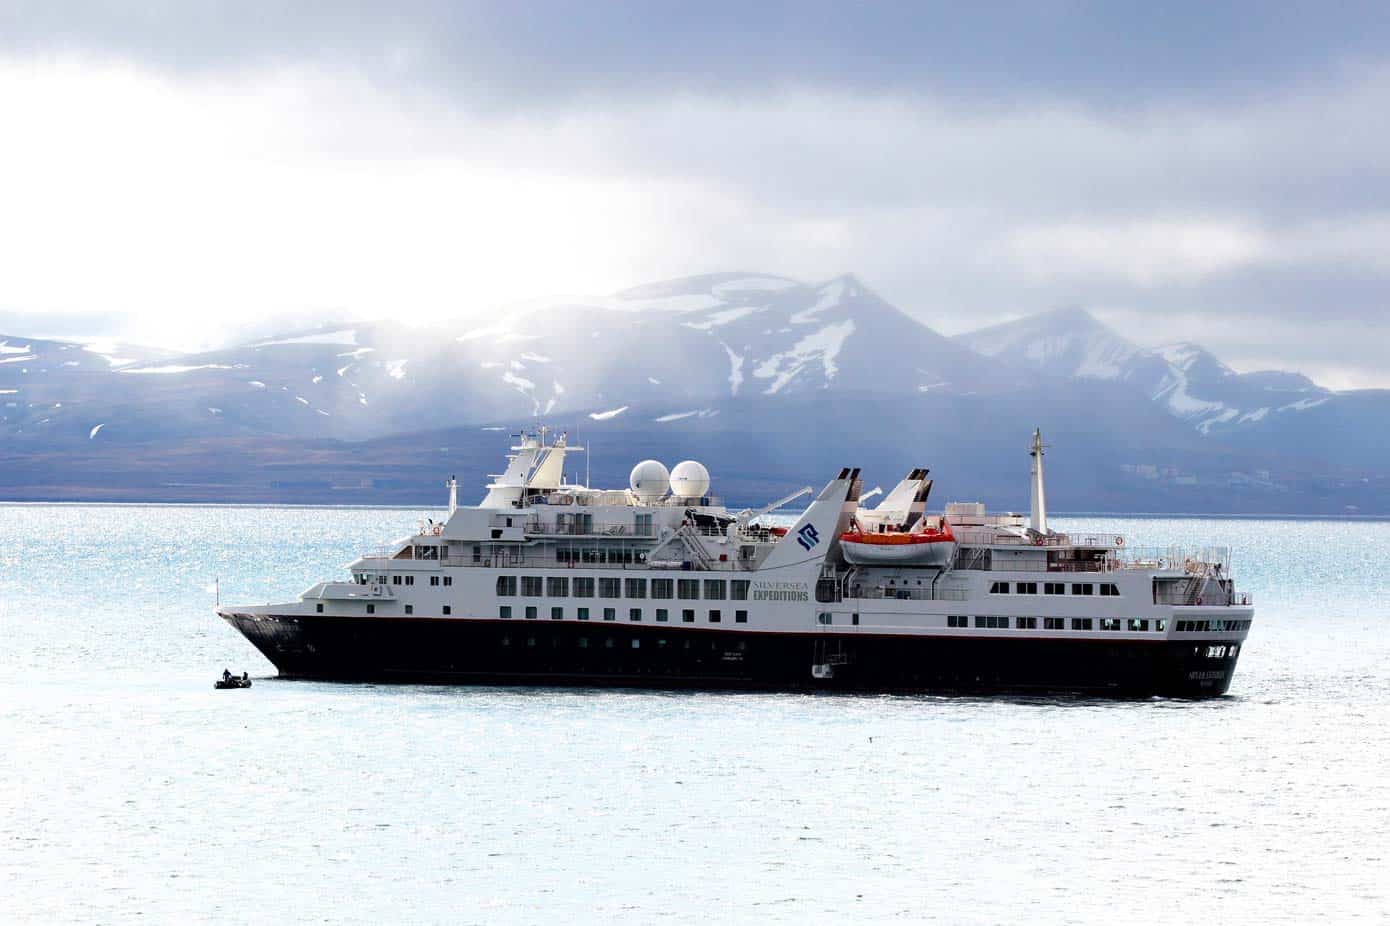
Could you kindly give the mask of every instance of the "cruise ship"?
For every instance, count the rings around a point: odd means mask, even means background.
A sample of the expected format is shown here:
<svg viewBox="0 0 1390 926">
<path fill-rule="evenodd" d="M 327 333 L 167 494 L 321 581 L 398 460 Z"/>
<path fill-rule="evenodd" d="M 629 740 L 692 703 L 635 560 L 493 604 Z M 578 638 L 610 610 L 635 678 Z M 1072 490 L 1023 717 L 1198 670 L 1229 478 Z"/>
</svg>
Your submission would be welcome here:
<svg viewBox="0 0 1390 926">
<path fill-rule="evenodd" d="M 582 449 L 543 428 L 519 435 L 504 472 L 492 478 L 478 506 L 457 505 L 457 480 L 448 480 L 448 515 L 349 565 L 350 578 L 319 582 L 288 604 L 218 607 L 217 613 L 256 646 L 284 677 L 349 680 L 847 691 L 1074 693 L 1094 696 L 1206 698 L 1226 693 L 1254 616 L 1249 595 L 1236 590 L 1226 550 L 1141 549 L 1122 536 L 1082 536 L 1048 528 L 1041 433 L 1031 436 L 1031 513 L 990 513 L 979 503 L 953 503 L 929 513 L 932 482 L 925 467 L 911 470 L 889 491 L 863 494 L 859 468 L 843 468 L 818 491 L 793 524 L 770 514 L 814 492 L 810 486 L 758 509 L 731 510 L 710 494 L 709 472 L 699 462 L 639 462 L 624 489 L 599 489 L 571 480 L 566 458 Z"/>
</svg>

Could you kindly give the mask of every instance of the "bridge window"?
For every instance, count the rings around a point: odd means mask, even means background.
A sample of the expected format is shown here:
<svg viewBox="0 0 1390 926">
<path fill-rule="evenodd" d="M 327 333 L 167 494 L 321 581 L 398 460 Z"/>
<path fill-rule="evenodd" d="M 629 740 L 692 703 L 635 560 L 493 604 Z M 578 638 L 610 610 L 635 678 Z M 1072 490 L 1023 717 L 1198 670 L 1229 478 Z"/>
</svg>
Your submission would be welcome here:
<svg viewBox="0 0 1390 926">
<path fill-rule="evenodd" d="M 674 581 L 670 579 L 651 579 L 651 597 L 654 599 L 670 599 L 674 597 Z"/>
<path fill-rule="evenodd" d="M 731 599 L 738 601 L 748 600 L 748 595 L 750 583 L 749 580 L 731 580 Z"/>
</svg>

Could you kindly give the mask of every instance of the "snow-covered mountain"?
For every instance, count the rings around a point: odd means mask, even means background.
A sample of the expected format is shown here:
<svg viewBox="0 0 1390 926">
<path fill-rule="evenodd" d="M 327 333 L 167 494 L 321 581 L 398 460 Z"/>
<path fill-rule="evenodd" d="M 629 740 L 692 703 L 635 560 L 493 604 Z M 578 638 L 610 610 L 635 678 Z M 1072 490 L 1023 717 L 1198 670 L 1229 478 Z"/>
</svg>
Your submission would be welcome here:
<svg viewBox="0 0 1390 926">
<path fill-rule="evenodd" d="M 1269 371 L 1237 374 L 1204 348 L 1189 342 L 1179 342 L 1152 351 L 1132 343 L 1082 309 L 1070 308 L 1035 315 L 958 336 L 957 341 L 979 353 L 1055 376 L 1113 384 L 1137 390 L 1165 409 L 1169 414 L 1192 424 L 1202 435 L 1256 427 L 1271 417 L 1306 411 L 1334 400 L 1336 395 L 1298 374 Z"/>
</svg>

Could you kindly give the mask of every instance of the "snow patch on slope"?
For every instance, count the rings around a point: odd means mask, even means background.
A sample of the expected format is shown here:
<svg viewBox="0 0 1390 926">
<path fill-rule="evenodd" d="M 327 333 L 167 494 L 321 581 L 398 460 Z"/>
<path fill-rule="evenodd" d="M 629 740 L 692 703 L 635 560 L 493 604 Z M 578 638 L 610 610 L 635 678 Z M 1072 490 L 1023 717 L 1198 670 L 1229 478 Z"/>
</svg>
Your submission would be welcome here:
<svg viewBox="0 0 1390 926">
<path fill-rule="evenodd" d="M 740 387 L 744 380 L 743 368 L 744 356 L 737 353 L 725 343 L 720 342 L 728 357 L 730 364 L 730 373 L 728 379 L 732 396 L 737 396 Z"/>
<path fill-rule="evenodd" d="M 793 324 L 808 324 L 816 321 L 818 314 L 840 303 L 845 291 L 844 281 L 836 280 L 822 288 L 817 302 L 810 307 L 791 315 L 789 319 Z"/>
<path fill-rule="evenodd" d="M 262 348 L 271 346 L 308 344 L 306 345 L 357 346 L 356 329 L 346 329 L 337 331 L 319 332 L 295 337 L 265 341 L 250 346 L 254 348 Z"/>
<path fill-rule="evenodd" d="M 764 394 L 775 394 L 788 384 L 811 362 L 819 360 L 823 368 L 827 382 L 838 374 L 837 357 L 845 342 L 855 329 L 855 323 L 851 318 L 842 322 L 829 325 L 799 340 L 790 351 L 772 355 L 761 363 L 754 371 L 754 376 L 763 379 L 772 379 L 772 383 L 764 390 Z"/>
<path fill-rule="evenodd" d="M 682 322 L 683 326 L 698 331 L 708 331 L 715 327 L 726 325 L 739 319 L 763 310 L 763 306 L 741 306 L 716 312 L 697 322 Z"/>
</svg>

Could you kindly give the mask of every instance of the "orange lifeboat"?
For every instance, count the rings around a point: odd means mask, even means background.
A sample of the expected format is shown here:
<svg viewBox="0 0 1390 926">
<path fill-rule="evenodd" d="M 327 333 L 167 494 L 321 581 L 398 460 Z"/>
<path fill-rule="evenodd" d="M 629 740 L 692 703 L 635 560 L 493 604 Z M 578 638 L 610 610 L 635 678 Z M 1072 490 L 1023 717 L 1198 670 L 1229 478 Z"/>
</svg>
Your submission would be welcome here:
<svg viewBox="0 0 1390 926">
<path fill-rule="evenodd" d="M 839 539 L 846 560 L 853 564 L 867 565 L 944 566 L 949 560 L 956 544 L 948 523 L 943 522 L 941 528 L 930 528 L 909 532 L 896 531 L 868 532 L 857 529 L 844 532 Z"/>
</svg>

